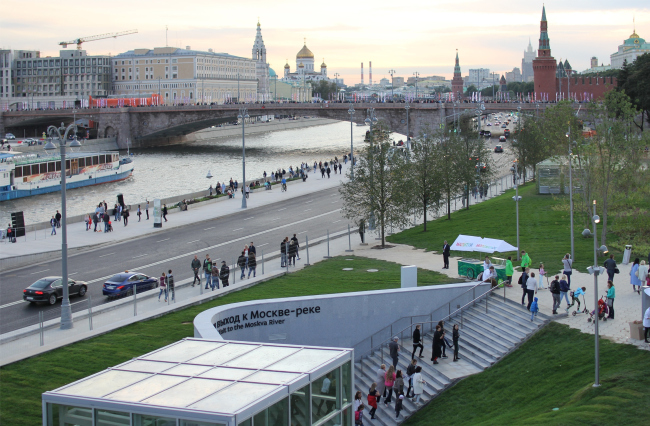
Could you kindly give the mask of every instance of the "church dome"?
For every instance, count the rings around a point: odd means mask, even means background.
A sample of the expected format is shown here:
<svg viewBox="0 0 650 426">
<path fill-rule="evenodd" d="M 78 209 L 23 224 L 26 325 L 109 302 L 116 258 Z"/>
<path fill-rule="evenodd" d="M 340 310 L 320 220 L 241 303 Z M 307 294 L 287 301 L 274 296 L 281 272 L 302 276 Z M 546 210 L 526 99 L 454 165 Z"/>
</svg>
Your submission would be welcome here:
<svg viewBox="0 0 650 426">
<path fill-rule="evenodd" d="M 304 68 L 304 66 L 302 62 L 301 62 L 298 67 L 300 68 Z"/>
<path fill-rule="evenodd" d="M 324 58 L 323 61 L 321 65 L 321 68 L 327 68 L 327 66 L 324 61 Z"/>
<path fill-rule="evenodd" d="M 301 50 L 297 53 L 296 58 L 297 59 L 312 59 L 314 58 L 314 54 L 307 48 L 305 44 Z"/>
<path fill-rule="evenodd" d="M 269 77 L 277 77 L 277 75 L 275 71 L 271 68 L 269 68 Z"/>
<path fill-rule="evenodd" d="M 638 34 L 634 31 L 630 36 L 629 38 L 631 39 L 636 38 L 640 38 Z"/>
<path fill-rule="evenodd" d="M 288 60 L 284 67 L 284 69 L 290 69 L 290 65 L 288 64 Z"/>
</svg>

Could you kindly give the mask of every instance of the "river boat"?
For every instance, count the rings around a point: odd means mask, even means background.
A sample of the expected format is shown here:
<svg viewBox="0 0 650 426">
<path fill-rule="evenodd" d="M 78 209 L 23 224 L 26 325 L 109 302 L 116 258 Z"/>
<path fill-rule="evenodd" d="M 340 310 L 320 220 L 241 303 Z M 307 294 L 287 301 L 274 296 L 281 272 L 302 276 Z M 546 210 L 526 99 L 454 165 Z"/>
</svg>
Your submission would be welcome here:
<svg viewBox="0 0 650 426">
<path fill-rule="evenodd" d="M 16 152 L 2 152 L 0 156 L 0 201 L 4 201 L 36 195 L 61 191 L 61 162 L 60 155 L 40 154 L 23 154 Z M 134 166 L 131 158 L 120 159 L 118 152 L 75 152 L 66 154 L 66 188 L 70 189 L 119 181 L 129 178 L 133 174 Z"/>
</svg>

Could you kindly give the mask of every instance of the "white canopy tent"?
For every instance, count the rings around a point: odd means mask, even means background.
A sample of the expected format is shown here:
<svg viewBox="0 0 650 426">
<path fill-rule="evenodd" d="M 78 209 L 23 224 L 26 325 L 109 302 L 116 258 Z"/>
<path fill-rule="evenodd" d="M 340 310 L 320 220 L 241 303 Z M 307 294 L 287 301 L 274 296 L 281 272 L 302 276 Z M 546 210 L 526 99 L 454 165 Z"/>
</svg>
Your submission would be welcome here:
<svg viewBox="0 0 650 426">
<path fill-rule="evenodd" d="M 459 235 L 451 246 L 451 250 L 472 252 L 472 251 L 488 253 L 517 251 L 517 248 L 502 240 L 463 235 Z"/>
</svg>

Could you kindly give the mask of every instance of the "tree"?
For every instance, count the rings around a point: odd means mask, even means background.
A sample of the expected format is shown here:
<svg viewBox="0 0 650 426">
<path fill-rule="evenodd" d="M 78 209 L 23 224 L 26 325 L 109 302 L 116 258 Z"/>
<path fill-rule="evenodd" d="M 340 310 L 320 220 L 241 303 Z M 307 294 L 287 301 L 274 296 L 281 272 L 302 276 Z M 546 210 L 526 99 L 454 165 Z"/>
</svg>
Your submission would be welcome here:
<svg viewBox="0 0 650 426">
<path fill-rule="evenodd" d="M 467 87 L 466 92 L 465 92 L 467 96 L 470 96 L 470 93 L 478 92 L 478 90 L 476 86 L 472 84 L 471 85 Z"/>
<path fill-rule="evenodd" d="M 469 195 L 470 191 L 474 186 L 479 187 L 489 181 L 490 177 L 494 174 L 494 169 L 489 151 L 486 146 L 484 138 L 479 136 L 476 126 L 472 121 L 475 117 L 471 113 L 468 115 L 461 115 L 458 120 L 458 126 L 457 130 L 458 142 L 454 147 L 457 153 L 458 157 L 455 167 L 460 185 L 464 185 L 464 191 L 467 201 L 467 209 L 469 209 Z M 485 166 L 481 168 L 481 163 Z"/>
<path fill-rule="evenodd" d="M 317 83 L 313 83 L 314 85 L 312 91 L 314 95 L 318 94 L 322 99 L 327 100 L 332 99 L 336 99 L 338 88 L 335 82 L 328 82 L 324 80 L 321 80 Z"/>
<path fill-rule="evenodd" d="M 633 122 L 642 132 L 644 129 L 644 121 L 650 121 L 650 54 L 646 53 L 637 57 L 635 61 L 630 65 L 625 62 L 623 68 L 619 74 L 619 80 L 617 80 L 617 87 L 627 95 L 631 100 L 633 104 L 641 113 L 641 118 L 640 123 Z"/>
<path fill-rule="evenodd" d="M 369 136 L 369 142 L 361 151 L 354 169 L 354 179 L 342 184 L 339 190 L 343 200 L 343 213 L 346 218 L 358 221 L 363 220 L 371 226 L 375 220 L 380 230 L 382 247 L 385 247 L 385 232 L 388 226 L 407 226 L 409 216 L 408 205 L 405 201 L 405 195 L 402 190 L 405 186 L 402 180 L 407 178 L 405 155 L 395 155 L 395 149 L 391 143 L 389 129 L 384 123 L 380 122 L 373 126 L 373 131 Z"/>
<path fill-rule="evenodd" d="M 435 135 L 440 141 L 438 147 L 436 160 L 431 166 L 438 169 L 440 194 L 440 197 L 445 200 L 447 208 L 447 219 L 451 221 L 451 200 L 459 193 L 463 186 L 463 182 L 456 170 L 463 167 L 463 165 L 466 161 L 466 157 L 462 153 L 462 142 L 458 134 L 454 131 L 443 129 Z"/>
</svg>

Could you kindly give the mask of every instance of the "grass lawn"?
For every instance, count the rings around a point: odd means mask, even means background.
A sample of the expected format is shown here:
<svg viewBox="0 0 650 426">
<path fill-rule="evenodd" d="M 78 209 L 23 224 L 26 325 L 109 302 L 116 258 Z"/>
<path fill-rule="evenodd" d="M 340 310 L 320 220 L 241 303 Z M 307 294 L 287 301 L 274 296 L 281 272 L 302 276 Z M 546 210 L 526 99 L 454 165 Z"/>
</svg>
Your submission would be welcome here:
<svg viewBox="0 0 650 426">
<path fill-rule="evenodd" d="M 193 335 L 192 321 L 197 314 L 211 307 L 252 300 L 396 288 L 400 286 L 400 264 L 352 256 L 343 256 L 320 262 L 301 271 L 273 279 L 250 288 L 229 294 L 201 305 L 195 306 L 154 319 L 130 325 L 115 331 L 0 368 L 0 425 L 41 425 L 41 393 L 52 390 L 143 354 Z M 453 279 L 433 271 L 418 270 L 418 286 L 451 283 Z M 366 269 L 379 269 L 377 273 L 367 273 Z M 353 267 L 354 271 L 341 271 L 346 267 Z"/>
<path fill-rule="evenodd" d="M 604 339 L 600 340 L 600 388 L 594 388 L 594 337 L 563 325 L 551 323 L 519 348 L 496 365 L 484 372 L 466 379 L 444 393 L 406 422 L 410 426 L 441 424 L 461 425 L 648 425 L 648 408 L 650 404 L 650 352 L 641 350 L 633 346 L 614 343 Z"/>
<path fill-rule="evenodd" d="M 493 198 L 464 210 L 452 213 L 450 221 L 445 217 L 427 223 L 427 232 L 423 232 L 423 225 L 408 229 L 388 237 L 388 241 L 441 252 L 444 239 L 451 244 L 460 234 L 502 239 L 516 247 L 516 219 L 515 204 L 512 198 L 515 194 L 515 190 L 509 190 L 501 196 Z M 538 267 L 540 262 L 544 263 L 546 270 L 555 273 L 563 267 L 561 260 L 566 253 L 570 253 L 570 215 L 568 207 L 568 196 L 537 195 L 534 182 L 520 187 L 519 194 L 522 198 L 519 204 L 520 234 L 520 248 L 528 252 L 534 268 Z M 593 239 L 580 236 L 584 227 L 574 212 L 575 269 L 583 269 L 593 264 Z M 622 244 L 617 244 L 617 235 L 608 232 L 608 247 L 618 260 L 622 259 Z M 464 252 L 452 251 L 452 256 L 481 258 L 486 255 L 476 252 Z M 495 253 L 494 256 L 506 258 L 510 254 L 516 267 L 516 252 L 509 253 Z"/>
</svg>

